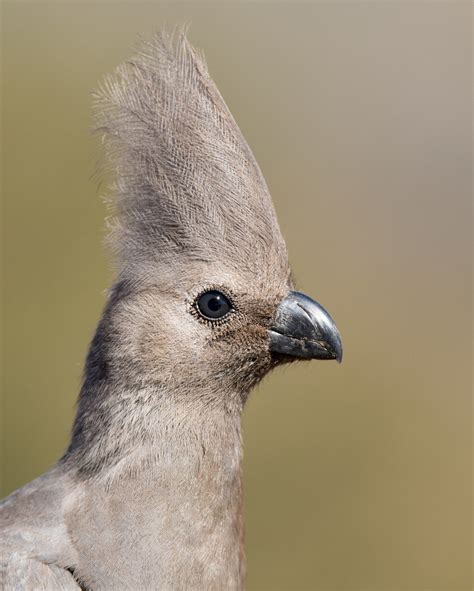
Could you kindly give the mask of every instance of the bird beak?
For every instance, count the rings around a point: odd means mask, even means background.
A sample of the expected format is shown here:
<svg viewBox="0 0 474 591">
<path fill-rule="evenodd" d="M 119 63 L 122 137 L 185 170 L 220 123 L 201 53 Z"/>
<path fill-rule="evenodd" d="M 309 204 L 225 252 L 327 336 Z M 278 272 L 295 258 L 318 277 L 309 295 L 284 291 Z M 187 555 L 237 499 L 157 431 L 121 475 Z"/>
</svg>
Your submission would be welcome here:
<svg viewBox="0 0 474 591">
<path fill-rule="evenodd" d="M 270 351 L 297 358 L 308 359 L 335 359 L 341 363 L 343 353 L 340 334 L 333 320 L 327 311 L 317 302 L 302 293 L 291 291 L 281 302 L 278 306 L 271 327 L 268 331 L 270 346 Z"/>
</svg>

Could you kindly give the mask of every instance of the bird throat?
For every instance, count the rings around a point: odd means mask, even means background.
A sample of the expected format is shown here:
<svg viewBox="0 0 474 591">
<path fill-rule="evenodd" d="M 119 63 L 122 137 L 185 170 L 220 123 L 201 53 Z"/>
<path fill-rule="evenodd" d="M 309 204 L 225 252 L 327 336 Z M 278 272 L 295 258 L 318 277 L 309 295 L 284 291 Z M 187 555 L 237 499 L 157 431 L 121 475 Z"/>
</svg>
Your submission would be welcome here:
<svg viewBox="0 0 474 591">
<path fill-rule="evenodd" d="M 142 392 L 143 400 L 153 400 L 154 404 L 139 405 L 140 411 L 131 412 L 129 400 L 127 414 L 117 412 L 106 420 L 108 429 L 76 442 L 76 447 L 72 446 L 63 461 L 83 484 L 83 512 L 93 518 L 89 523 L 100 524 L 102 514 L 112 514 L 112 529 L 108 535 L 117 544 L 112 553 L 109 548 L 103 564 L 114 561 L 113 570 L 121 575 L 117 584 L 123 588 L 128 571 L 121 572 L 121 564 L 129 561 L 131 555 L 140 567 L 139 579 L 129 581 L 130 588 L 215 589 L 242 589 L 244 576 L 242 500 L 242 466 L 241 409 L 211 408 L 196 404 L 182 404 L 171 397 Z M 77 530 L 81 530 L 80 515 L 71 517 Z M 99 524 L 96 534 L 97 538 L 96 554 L 103 532 Z M 91 552 L 86 548 L 80 548 L 81 555 Z M 85 538 L 90 542 L 92 531 Z M 110 571 L 107 575 L 110 584 Z"/>
</svg>

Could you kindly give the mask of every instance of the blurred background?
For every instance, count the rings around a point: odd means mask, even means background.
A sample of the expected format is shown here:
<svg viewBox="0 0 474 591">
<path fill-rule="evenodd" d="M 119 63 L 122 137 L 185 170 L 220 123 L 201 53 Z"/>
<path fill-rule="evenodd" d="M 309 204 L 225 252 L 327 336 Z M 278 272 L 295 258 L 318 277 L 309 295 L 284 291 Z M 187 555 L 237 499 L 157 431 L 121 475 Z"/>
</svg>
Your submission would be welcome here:
<svg viewBox="0 0 474 591">
<path fill-rule="evenodd" d="M 289 250 L 298 287 L 322 302 L 336 319 L 344 340 L 344 364 L 324 363 L 299 364 L 276 371 L 253 393 L 245 414 L 245 504 L 249 591 L 339 590 L 344 591 L 471 590 L 471 133 L 471 2 L 241 2 L 3 2 L 3 86 L 4 388 L 2 396 L 2 494 L 6 494 L 43 472 L 62 454 L 69 437 L 85 354 L 113 275 L 102 246 L 105 211 L 94 174 L 99 151 L 89 132 L 91 95 L 100 78 L 129 56 L 138 34 L 148 34 L 161 26 L 189 22 L 191 41 L 205 51 L 211 73 L 254 151 L 269 184 Z"/>
</svg>

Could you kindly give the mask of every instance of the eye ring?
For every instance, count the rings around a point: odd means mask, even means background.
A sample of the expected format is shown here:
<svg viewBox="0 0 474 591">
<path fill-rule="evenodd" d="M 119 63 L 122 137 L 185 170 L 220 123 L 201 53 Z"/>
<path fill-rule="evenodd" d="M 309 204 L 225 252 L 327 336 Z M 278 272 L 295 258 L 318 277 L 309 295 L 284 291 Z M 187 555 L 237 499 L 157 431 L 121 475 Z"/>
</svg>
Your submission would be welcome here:
<svg viewBox="0 0 474 591">
<path fill-rule="evenodd" d="M 231 300 L 227 295 L 216 289 L 209 289 L 199 294 L 196 299 L 194 304 L 195 308 L 201 317 L 207 321 L 216 322 L 222 321 L 228 318 L 229 316 L 235 309 Z"/>
</svg>

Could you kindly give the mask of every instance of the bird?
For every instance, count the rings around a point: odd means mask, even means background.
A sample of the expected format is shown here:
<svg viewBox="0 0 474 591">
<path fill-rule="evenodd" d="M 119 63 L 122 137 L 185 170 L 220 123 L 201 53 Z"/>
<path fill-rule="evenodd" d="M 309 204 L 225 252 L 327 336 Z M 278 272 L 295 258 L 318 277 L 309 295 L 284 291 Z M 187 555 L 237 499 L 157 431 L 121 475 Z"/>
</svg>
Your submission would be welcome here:
<svg viewBox="0 0 474 591">
<path fill-rule="evenodd" d="M 132 58 L 104 79 L 94 96 L 94 125 L 104 149 L 106 174 L 114 175 L 106 199 L 112 209 L 107 240 L 115 266 L 114 279 L 86 359 L 70 443 L 60 460 L 48 471 L 8 496 L 0 505 L 0 588 L 7 590 L 62 590 L 201 591 L 242 590 L 246 581 L 242 507 L 242 412 L 251 391 L 272 368 L 299 360 L 342 360 L 341 336 L 330 314 L 315 300 L 295 289 L 286 247 L 267 185 L 257 162 L 208 71 L 204 56 L 190 44 L 186 29 L 160 30 L 141 42 Z"/>
</svg>

